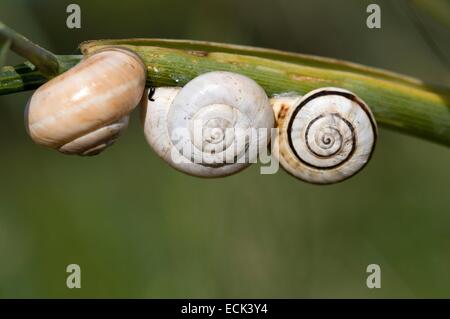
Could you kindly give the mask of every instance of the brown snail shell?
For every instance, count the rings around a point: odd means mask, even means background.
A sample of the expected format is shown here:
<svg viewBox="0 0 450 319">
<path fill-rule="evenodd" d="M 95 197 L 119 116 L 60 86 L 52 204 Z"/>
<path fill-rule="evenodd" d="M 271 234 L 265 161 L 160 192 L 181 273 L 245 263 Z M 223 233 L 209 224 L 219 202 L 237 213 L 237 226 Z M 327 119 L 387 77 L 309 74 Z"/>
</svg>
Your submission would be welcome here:
<svg viewBox="0 0 450 319">
<path fill-rule="evenodd" d="M 128 125 L 128 115 L 138 104 L 145 89 L 146 75 L 146 67 L 140 58 L 134 53 L 126 49 L 110 48 L 98 51 L 82 60 L 79 64 L 66 72 L 54 78 L 37 89 L 32 96 L 28 103 L 25 114 L 25 120 L 27 131 L 31 137 L 37 144 L 56 149 L 66 154 L 95 155 L 113 143 L 120 134 Z"/>
</svg>

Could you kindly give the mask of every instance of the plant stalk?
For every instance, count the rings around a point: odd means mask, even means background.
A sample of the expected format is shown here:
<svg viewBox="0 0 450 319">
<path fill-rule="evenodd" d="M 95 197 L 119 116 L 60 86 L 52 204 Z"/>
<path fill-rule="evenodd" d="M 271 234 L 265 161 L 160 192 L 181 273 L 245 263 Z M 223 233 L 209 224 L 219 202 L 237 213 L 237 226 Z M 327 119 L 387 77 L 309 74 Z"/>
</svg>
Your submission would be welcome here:
<svg viewBox="0 0 450 319">
<path fill-rule="evenodd" d="M 54 54 L 29 40 L 27 38 L 0 22 L 0 40 L 9 41 L 11 50 L 25 58 L 35 66 L 38 68 L 41 74 L 48 78 L 52 78 L 60 73 L 58 59 Z"/>
<path fill-rule="evenodd" d="M 152 87 L 167 86 L 182 86 L 195 77 L 205 72 L 219 70 L 235 72 L 248 76 L 260 84 L 270 96 L 287 92 L 293 92 L 302 95 L 316 88 L 330 86 L 347 89 L 359 95 L 371 108 L 379 124 L 409 134 L 450 146 L 450 88 L 432 86 L 417 79 L 378 69 L 332 59 L 250 47 L 184 40 L 140 39 L 128 39 L 124 40 L 102 40 L 86 42 L 81 45 L 82 54 L 88 55 L 100 49 L 113 46 L 124 47 L 137 53 L 147 65 L 147 85 Z M 0 73 L 0 95 L 36 88 L 47 80 L 41 74 L 23 64 L 14 68 L 6 67 Z M 81 56 L 56 56 L 62 73 L 80 61 Z"/>
</svg>

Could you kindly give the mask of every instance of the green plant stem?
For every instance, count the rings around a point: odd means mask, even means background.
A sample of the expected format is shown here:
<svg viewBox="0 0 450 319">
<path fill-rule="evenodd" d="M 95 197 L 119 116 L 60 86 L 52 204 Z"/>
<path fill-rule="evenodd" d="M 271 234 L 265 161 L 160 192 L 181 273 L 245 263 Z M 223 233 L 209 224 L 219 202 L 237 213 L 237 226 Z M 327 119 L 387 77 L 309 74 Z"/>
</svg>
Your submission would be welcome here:
<svg viewBox="0 0 450 319">
<path fill-rule="evenodd" d="M 36 89 L 47 81 L 49 79 L 41 73 L 31 62 L 26 62 L 15 66 L 6 66 L 0 69 L 0 96 L 15 93 Z M 82 56 L 80 55 L 61 55 L 57 56 L 59 68 L 59 72 L 62 73 L 73 67 L 81 60 Z"/>
<path fill-rule="evenodd" d="M 12 29 L 0 22 L 0 39 L 9 40 L 10 44 L 11 50 L 27 59 L 35 66 L 39 69 L 41 74 L 48 78 L 52 78 L 62 72 L 59 68 L 59 62 L 57 58 L 54 54 L 32 42 Z"/>
<path fill-rule="evenodd" d="M 416 79 L 377 69 L 337 60 L 264 49 L 204 42 L 154 39 L 128 39 L 126 40 L 103 40 L 86 42 L 81 45 L 82 53 L 88 55 L 100 49 L 111 46 L 119 46 L 132 50 L 141 56 L 147 67 L 147 85 L 156 87 L 163 86 L 182 86 L 198 75 L 212 70 L 223 70 L 240 73 L 248 76 L 260 84 L 270 96 L 287 92 L 302 94 L 319 87 L 331 86 L 345 88 L 357 94 L 369 104 L 379 124 L 416 136 L 450 146 L 450 88 L 434 87 Z M 37 72 L 26 68 L 26 64 L 14 68 L 8 67 L 0 72 L 0 95 L 31 89 L 45 82 L 45 78 Z M 63 71 L 74 65 L 80 60 L 81 56 L 56 56 Z"/>
</svg>

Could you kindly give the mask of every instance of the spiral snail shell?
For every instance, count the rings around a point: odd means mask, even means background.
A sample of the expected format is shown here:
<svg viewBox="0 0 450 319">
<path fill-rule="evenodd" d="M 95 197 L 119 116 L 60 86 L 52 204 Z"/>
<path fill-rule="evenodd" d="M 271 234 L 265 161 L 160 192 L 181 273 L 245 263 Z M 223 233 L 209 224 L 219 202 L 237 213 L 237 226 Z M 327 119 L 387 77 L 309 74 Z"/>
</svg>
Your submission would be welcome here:
<svg viewBox="0 0 450 319">
<path fill-rule="evenodd" d="M 319 184 L 326 184 L 339 182 L 353 175 L 363 168 L 371 156 L 374 148 L 377 136 L 377 128 L 375 120 L 368 106 L 356 95 L 346 90 L 331 87 L 317 89 L 303 96 L 281 96 L 270 99 L 275 113 L 278 130 L 272 149 L 274 156 L 278 158 L 283 168 L 295 177 L 308 182 Z"/>
<path fill-rule="evenodd" d="M 142 118 L 146 139 L 157 154 L 173 167 L 188 174 L 201 177 L 217 177 L 230 175 L 239 171 L 256 161 L 257 149 L 266 148 L 270 137 L 269 131 L 274 125 L 273 111 L 266 93 L 256 82 L 242 75 L 230 72 L 216 71 L 203 74 L 190 81 L 182 88 L 157 88 L 150 100 L 146 98 L 142 101 Z"/>
<path fill-rule="evenodd" d="M 37 144 L 56 149 L 66 154 L 93 155 L 97 154 L 113 143 L 128 124 L 128 115 L 138 104 L 145 89 L 146 75 L 146 67 L 139 57 L 131 51 L 117 48 L 108 48 L 97 52 L 85 58 L 76 66 L 64 73 L 54 78 L 36 90 L 29 101 L 25 113 L 25 122 L 28 133 Z"/>
</svg>

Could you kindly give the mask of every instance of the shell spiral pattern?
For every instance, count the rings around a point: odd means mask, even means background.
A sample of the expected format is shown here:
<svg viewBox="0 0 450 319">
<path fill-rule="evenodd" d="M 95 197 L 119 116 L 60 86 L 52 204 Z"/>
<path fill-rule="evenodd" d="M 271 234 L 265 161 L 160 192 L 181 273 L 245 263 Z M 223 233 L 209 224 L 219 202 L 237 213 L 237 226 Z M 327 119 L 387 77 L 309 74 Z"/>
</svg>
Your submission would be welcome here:
<svg viewBox="0 0 450 319">
<path fill-rule="evenodd" d="M 203 177 L 217 177 L 230 175 L 243 169 L 256 161 L 257 149 L 266 148 L 270 137 L 269 131 L 274 125 L 273 113 L 267 96 L 262 88 L 254 81 L 242 75 L 228 72 L 217 71 L 203 74 L 197 77 L 188 83 L 182 88 L 157 88 L 151 100 L 145 98 L 142 117 L 146 139 L 155 152 L 173 167 L 191 175 Z"/>
<path fill-rule="evenodd" d="M 287 96 L 272 99 L 279 130 L 273 148 L 273 153 L 288 172 L 298 178 L 312 183 L 327 184 L 341 181 L 353 175 L 363 168 L 369 159 L 375 146 L 377 131 L 376 122 L 369 108 L 362 100 L 352 93 L 343 89 L 331 88 L 323 88 L 313 91 L 302 97 L 292 97 Z"/>
</svg>

